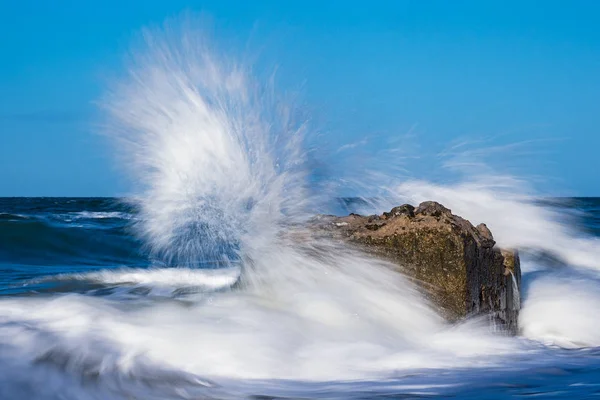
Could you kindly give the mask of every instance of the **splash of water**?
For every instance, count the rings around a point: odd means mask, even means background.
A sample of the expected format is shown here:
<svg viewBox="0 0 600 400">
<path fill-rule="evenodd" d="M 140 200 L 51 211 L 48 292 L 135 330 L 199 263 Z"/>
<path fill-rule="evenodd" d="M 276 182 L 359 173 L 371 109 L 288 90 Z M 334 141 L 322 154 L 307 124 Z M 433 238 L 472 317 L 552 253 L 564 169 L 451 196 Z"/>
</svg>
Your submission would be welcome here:
<svg viewBox="0 0 600 400">
<path fill-rule="evenodd" d="M 111 116 L 109 135 L 118 140 L 121 152 L 134 178 L 141 188 L 139 195 L 141 210 L 140 232 L 155 253 L 172 264 L 193 264 L 201 260 L 226 260 L 237 255 L 241 246 L 267 236 L 281 223 L 300 216 L 305 201 L 302 139 L 304 127 L 303 121 L 294 121 L 291 111 L 274 93 L 269 85 L 262 86 L 253 79 L 249 68 L 211 50 L 203 34 L 187 24 L 179 29 L 167 27 L 165 32 L 144 31 L 146 49 L 137 49 L 130 63 L 126 78 L 118 82 L 103 103 Z"/>
<path fill-rule="evenodd" d="M 520 309 L 521 300 L 520 289 L 516 278 L 513 272 L 514 271 L 510 271 L 512 285 L 513 305 L 513 309 Z"/>
<path fill-rule="evenodd" d="M 157 253 L 171 260 L 188 263 L 200 258 L 223 259 L 233 255 L 243 260 L 248 294 L 260 299 L 260 303 L 302 319 L 306 329 L 316 334 L 310 341 L 320 342 L 325 337 L 350 335 L 356 341 L 381 345 L 380 338 L 368 326 L 395 338 L 403 349 L 428 347 L 445 327 L 431 307 L 410 284 L 384 264 L 330 243 L 316 243 L 307 237 L 302 244 L 282 233 L 291 231 L 290 221 L 302 220 L 312 199 L 308 190 L 303 136 L 306 125 L 293 121 L 294 111 L 275 96 L 271 86 L 265 87 L 253 78 L 251 69 L 211 50 L 202 34 L 186 25 L 182 31 L 145 32 L 147 47 L 137 56 L 126 80 L 117 87 L 107 103 L 115 122 L 112 130 L 122 142 L 134 174 L 142 183 L 141 203 L 142 221 L 141 232 Z M 561 223 L 557 213 L 537 204 L 517 180 L 495 175 L 473 177 L 455 185 L 438 185 L 421 181 L 406 181 L 392 189 L 394 206 L 402 200 L 414 203 L 434 199 L 475 223 L 487 222 L 500 246 L 548 251 L 558 255 L 569 264 L 597 269 L 597 243 L 588 238 L 578 238 Z M 345 334 L 316 328 L 312 323 L 344 326 Z M 472 325 L 464 340 L 488 336 Z M 390 177 L 382 170 L 368 176 L 381 176 L 387 183 Z M 494 353 L 498 348 L 484 340 L 487 352 Z M 355 326 L 350 315 L 360 319 L 362 323 Z"/>
<path fill-rule="evenodd" d="M 446 325 L 419 292 L 390 265 L 370 258 L 337 244 L 318 241 L 293 229 L 290 223 L 306 216 L 303 206 L 313 201 L 306 187 L 305 152 L 301 138 L 302 128 L 291 125 L 289 116 L 294 112 L 281 107 L 249 74 L 250 69 L 217 57 L 202 40 L 191 40 L 186 32 L 183 41 L 165 46 L 155 35 L 147 34 L 150 44 L 127 83 L 117 88 L 110 100 L 109 108 L 116 120 L 118 138 L 125 139 L 127 155 L 133 159 L 133 172 L 146 186 L 140 195 L 144 236 L 162 253 L 183 252 L 186 258 L 227 253 L 222 244 L 235 244 L 235 252 L 243 261 L 247 286 L 227 299 L 218 309 L 223 321 L 238 321 L 236 337 L 243 337 L 243 350 L 236 346 L 236 357 L 225 356 L 231 346 L 231 332 L 220 331 L 219 344 L 210 339 L 215 352 L 229 361 L 216 363 L 203 372 L 213 375 L 292 378 L 358 377 L 368 372 L 388 370 L 389 366 L 421 367 L 426 352 L 440 353 L 439 363 L 448 363 L 445 345 L 460 340 L 455 332 L 447 332 Z M 502 353 L 513 345 L 494 339 L 484 328 L 471 325 L 469 339 L 479 349 L 451 346 L 450 353 L 459 352 L 472 362 L 471 355 L 485 347 L 490 353 Z M 314 360 L 324 355 L 329 359 L 316 370 Z M 415 349 L 427 349 L 423 354 Z"/>
<path fill-rule="evenodd" d="M 600 240 L 572 230 L 574 217 L 540 203 L 539 199 L 527 189 L 522 181 L 510 177 L 492 176 L 473 176 L 459 184 L 443 185 L 422 181 L 408 181 L 396 186 L 393 190 L 395 201 L 418 202 L 433 198 L 451 208 L 453 212 L 466 218 L 475 224 L 486 222 L 499 246 L 521 249 L 521 264 L 523 272 L 524 292 L 519 322 L 520 330 L 524 336 L 548 344 L 569 347 L 591 347 L 600 345 L 600 338 L 596 334 L 600 329 L 600 325 L 591 315 L 600 311 L 598 292 L 593 288 L 600 284 L 600 263 L 597 258 L 600 253 Z"/>
</svg>

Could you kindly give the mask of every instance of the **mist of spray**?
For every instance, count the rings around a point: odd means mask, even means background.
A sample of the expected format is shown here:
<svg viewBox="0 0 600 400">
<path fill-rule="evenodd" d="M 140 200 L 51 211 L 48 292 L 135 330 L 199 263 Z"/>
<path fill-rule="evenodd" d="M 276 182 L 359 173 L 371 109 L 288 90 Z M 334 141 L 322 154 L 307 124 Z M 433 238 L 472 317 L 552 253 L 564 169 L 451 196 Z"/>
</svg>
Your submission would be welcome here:
<svg viewBox="0 0 600 400">
<path fill-rule="evenodd" d="M 185 265 L 210 261 L 225 261 L 239 256 L 240 247 L 258 237 L 264 238 L 280 225 L 300 217 L 306 200 L 304 174 L 303 121 L 295 121 L 290 108 L 274 94 L 271 82 L 262 86 L 252 78 L 250 68 L 210 49 L 205 35 L 190 22 L 171 21 L 160 31 L 145 30 L 143 34 L 143 44 L 133 54 L 128 64 L 127 77 L 116 82 L 103 104 L 110 114 L 109 135 L 117 140 L 119 151 L 140 189 L 137 195 L 141 210 L 139 231 L 154 253 L 171 265 Z"/>
</svg>

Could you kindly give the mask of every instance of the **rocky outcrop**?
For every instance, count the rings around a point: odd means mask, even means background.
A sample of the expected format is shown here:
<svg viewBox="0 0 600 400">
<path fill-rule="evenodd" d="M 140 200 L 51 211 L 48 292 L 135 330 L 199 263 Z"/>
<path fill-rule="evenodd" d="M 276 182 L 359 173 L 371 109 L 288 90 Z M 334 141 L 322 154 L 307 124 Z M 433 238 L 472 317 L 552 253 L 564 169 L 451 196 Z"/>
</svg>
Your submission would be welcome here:
<svg viewBox="0 0 600 400">
<path fill-rule="evenodd" d="M 317 221 L 318 230 L 327 236 L 350 242 L 373 254 L 390 260 L 399 266 L 400 270 L 420 284 L 433 300 L 443 311 L 449 320 L 454 321 L 471 315 L 486 314 L 509 332 L 516 333 L 520 301 L 520 284 L 521 274 L 518 252 L 509 250 L 501 250 L 496 247 L 492 234 L 484 223 L 474 227 L 469 221 L 452 214 L 450 210 L 435 202 L 424 202 L 416 208 L 408 204 L 397 207 L 381 215 L 363 216 L 353 214 L 343 217 L 323 216 Z"/>
</svg>

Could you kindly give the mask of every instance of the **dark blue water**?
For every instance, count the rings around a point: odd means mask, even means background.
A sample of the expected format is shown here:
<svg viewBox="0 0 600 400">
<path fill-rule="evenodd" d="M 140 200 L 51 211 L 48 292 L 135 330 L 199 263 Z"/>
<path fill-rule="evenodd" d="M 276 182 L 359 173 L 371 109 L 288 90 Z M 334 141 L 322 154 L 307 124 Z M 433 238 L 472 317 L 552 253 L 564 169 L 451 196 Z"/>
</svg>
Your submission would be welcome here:
<svg viewBox="0 0 600 400">
<path fill-rule="evenodd" d="M 136 239 L 133 233 L 135 218 L 135 208 L 118 199 L 108 198 L 0 198 L 0 294 L 7 295 L 20 293 L 38 288 L 34 285 L 25 286 L 21 284 L 35 280 L 35 278 L 64 273 L 82 272 L 122 266 L 137 267 L 147 266 L 149 262 L 142 249 L 142 243 Z"/>
<path fill-rule="evenodd" d="M 160 260 L 149 256 L 147 248 L 135 237 L 136 208 L 120 199 L 110 198 L 1 198 L 0 205 L 0 304 L 5 309 L 0 318 L 0 352 L 0 399 L 38 399 L 255 398 L 341 398 L 364 399 L 450 398 L 597 398 L 600 394 L 600 348 L 562 349 L 540 345 L 539 362 L 529 354 L 511 356 L 511 361 L 493 368 L 475 369 L 464 368 L 415 370 L 409 373 L 399 372 L 394 378 L 371 380 L 308 382 L 267 381 L 262 382 L 238 381 L 206 384 L 197 382 L 186 373 L 164 370 L 131 369 L 128 375 L 111 376 L 112 347 L 90 337 L 89 343 L 75 344 L 66 354 L 63 346 L 57 354 L 52 352 L 52 335 L 59 332 L 62 304 L 65 299 L 76 296 L 83 305 L 88 297 L 107 297 L 114 308 L 126 314 L 129 307 L 151 307 L 148 302 L 127 302 L 134 296 L 164 303 L 176 302 L 177 307 L 189 307 L 186 288 L 195 287 L 199 284 L 162 276 L 158 280 L 168 280 L 168 290 L 152 292 L 153 282 L 120 280 L 80 278 L 94 272 L 154 270 L 167 268 Z M 546 199 L 540 202 L 574 216 L 580 234 L 600 237 L 600 198 Z M 38 318 L 33 322 L 15 317 L 25 310 L 50 305 L 48 327 Z M 336 207 L 339 213 L 351 212 L 365 205 L 362 201 L 343 198 Z M 34 336 L 39 344 L 17 344 L 22 333 L 23 340 Z M 84 357 L 91 345 L 94 350 L 95 363 Z M 67 331 L 79 326 L 67 317 Z M 49 340 L 50 344 L 40 350 L 36 346 Z M 24 354 L 16 349 L 32 349 Z M 9 332 L 20 332 L 15 336 L 8 337 Z M 116 318 L 115 326 L 123 322 Z"/>
</svg>

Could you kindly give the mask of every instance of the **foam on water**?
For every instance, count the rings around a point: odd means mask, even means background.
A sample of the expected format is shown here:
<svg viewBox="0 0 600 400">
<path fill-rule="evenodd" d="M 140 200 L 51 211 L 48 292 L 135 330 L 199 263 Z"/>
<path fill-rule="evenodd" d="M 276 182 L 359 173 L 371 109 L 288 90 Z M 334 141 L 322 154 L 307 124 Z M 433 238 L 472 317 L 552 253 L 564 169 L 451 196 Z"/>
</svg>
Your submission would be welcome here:
<svg viewBox="0 0 600 400">
<path fill-rule="evenodd" d="M 83 211 L 79 212 L 73 213 L 67 215 L 75 219 L 105 219 L 110 218 L 127 219 L 132 218 L 130 214 L 122 212 L 114 212 L 116 211 L 108 212 L 100 212 Z"/>
<path fill-rule="evenodd" d="M 581 347 L 600 346 L 600 322 L 591 316 L 600 313 L 600 298 L 596 289 L 600 281 L 600 240 L 570 229 L 571 216 L 541 205 L 524 187 L 523 183 L 512 178 L 488 176 L 471 179 L 457 185 L 442 185 L 421 181 L 411 181 L 403 183 L 395 188 L 396 200 L 417 203 L 434 198 L 474 224 L 485 222 L 500 246 L 520 249 L 526 289 L 519 322 L 522 335 L 549 344 L 568 347 Z M 550 254 L 552 258 L 538 256 L 540 252 Z"/>
<path fill-rule="evenodd" d="M 567 271 L 551 274 L 544 274 L 536 279 L 532 279 L 520 318 L 523 336 L 545 343 L 570 348 L 593 347 L 600 346 L 600 322 L 597 317 L 600 312 L 600 276 L 572 274 Z"/>
<path fill-rule="evenodd" d="M 149 306 L 142 303 L 137 307 L 108 299 L 75 295 L 63 296 L 52 299 L 13 299 L 0 302 L 0 315 L 3 345 L 15 353 L 30 359 L 41 359 L 48 353 L 61 354 L 69 360 L 47 361 L 66 363 L 75 377 L 85 368 L 125 376 L 138 368 L 137 361 L 206 378 L 330 380 L 389 377 L 394 371 L 419 368 L 487 367 L 500 364 L 502 357 L 529 350 L 513 339 L 491 336 L 474 322 L 461 327 L 447 328 L 416 293 L 406 293 L 407 287 L 401 276 L 391 273 L 385 265 L 368 264 L 358 256 L 337 257 L 336 267 L 350 266 L 350 271 L 333 272 L 314 281 L 312 286 L 297 287 L 297 282 L 260 291 L 218 293 L 193 303 L 163 302 Z M 282 254 L 278 252 L 267 259 L 295 261 L 307 269 L 322 268 L 316 261 L 301 254 Z M 499 357 L 480 358 L 481 352 Z M 366 267 L 374 269 L 361 273 L 357 269 Z M 376 282 L 378 291 L 371 290 Z"/>
<path fill-rule="evenodd" d="M 159 288 L 175 289 L 185 287 L 197 287 L 207 290 L 211 290 L 231 287 L 238 281 L 241 269 L 233 267 L 228 268 L 210 269 L 168 268 L 139 269 L 127 268 L 104 270 L 79 274 L 61 274 L 35 280 L 30 283 L 54 281 L 86 281 L 110 285 L 121 284 Z"/>
</svg>

